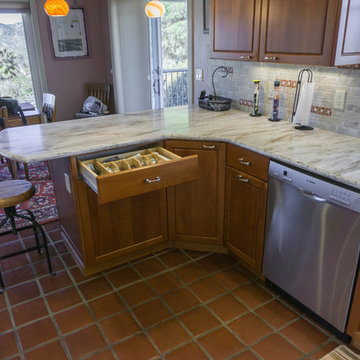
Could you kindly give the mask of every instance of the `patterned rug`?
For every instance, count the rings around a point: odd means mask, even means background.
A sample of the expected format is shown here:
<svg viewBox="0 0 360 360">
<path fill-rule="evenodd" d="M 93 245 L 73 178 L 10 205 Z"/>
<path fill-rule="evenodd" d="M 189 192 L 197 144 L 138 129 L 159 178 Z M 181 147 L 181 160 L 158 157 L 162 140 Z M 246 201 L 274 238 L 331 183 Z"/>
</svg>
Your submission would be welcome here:
<svg viewBox="0 0 360 360">
<path fill-rule="evenodd" d="M 37 220 L 41 224 L 45 224 L 57 220 L 58 216 L 53 184 L 50 178 L 46 162 L 30 163 L 29 168 L 30 181 L 36 186 L 36 194 L 29 200 L 17 206 L 17 209 L 28 209 L 33 212 Z M 11 176 L 7 166 L 0 166 L 0 181 L 5 180 L 10 180 Z M 19 179 L 25 179 L 24 169 L 21 163 L 18 171 Z M 27 221 L 19 219 L 15 222 L 19 227 L 30 225 Z M 0 230 L 1 233 L 11 230 L 9 223 Z M 0 222 L 3 218 L 4 212 L 1 208 L 0 213 Z"/>
<path fill-rule="evenodd" d="M 344 345 L 340 345 L 335 349 L 328 354 L 321 358 L 320 360 L 359 360 L 360 356 L 356 354 L 352 351 L 346 346 Z"/>
</svg>

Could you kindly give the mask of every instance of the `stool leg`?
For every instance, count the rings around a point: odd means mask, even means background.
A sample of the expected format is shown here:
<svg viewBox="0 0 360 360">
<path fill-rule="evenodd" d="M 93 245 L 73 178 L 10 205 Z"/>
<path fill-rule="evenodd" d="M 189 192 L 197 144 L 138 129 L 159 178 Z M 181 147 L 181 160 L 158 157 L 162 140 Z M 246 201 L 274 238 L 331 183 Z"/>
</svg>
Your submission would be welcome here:
<svg viewBox="0 0 360 360">
<path fill-rule="evenodd" d="M 7 218 L 10 219 L 12 230 L 12 232 L 15 236 L 17 233 L 15 222 L 15 218 L 14 218 L 17 214 L 16 215 L 16 210 L 15 206 L 11 206 L 13 207 L 8 207 L 4 209 L 5 213 Z"/>
</svg>

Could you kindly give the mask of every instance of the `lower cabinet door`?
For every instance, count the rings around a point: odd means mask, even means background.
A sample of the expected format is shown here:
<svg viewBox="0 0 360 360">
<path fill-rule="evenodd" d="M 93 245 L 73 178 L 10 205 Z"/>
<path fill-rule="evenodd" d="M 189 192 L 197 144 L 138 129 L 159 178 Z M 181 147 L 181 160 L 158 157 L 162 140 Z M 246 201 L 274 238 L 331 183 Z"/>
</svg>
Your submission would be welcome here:
<svg viewBox="0 0 360 360">
<path fill-rule="evenodd" d="M 225 157 L 226 149 L 225 144 L 213 142 L 174 140 L 168 140 L 165 145 L 170 151 L 182 157 L 188 157 L 192 155 L 198 155 L 198 178 L 193 181 L 175 186 L 168 189 L 169 239 L 175 243 L 175 246 L 184 247 L 190 244 L 194 245 L 192 248 L 196 249 L 196 245 L 206 245 L 210 245 L 209 250 L 215 250 L 218 245 L 223 245 L 224 192 L 225 166 Z M 212 249 L 211 245 L 216 245 Z"/>
<path fill-rule="evenodd" d="M 93 190 L 80 180 L 79 182 L 79 192 L 81 211 L 83 237 L 85 240 L 85 247 L 86 259 L 84 259 L 85 267 L 92 268 L 89 272 L 94 272 L 97 267 L 102 270 L 114 266 L 114 262 L 125 258 L 133 253 L 140 253 L 148 248 L 163 243 L 166 247 L 167 235 L 166 190 L 160 190 L 99 205 L 97 195 Z"/>
<path fill-rule="evenodd" d="M 226 171 L 226 184 L 225 225 L 225 240 L 229 250 L 235 254 L 242 262 L 255 272 L 261 273 L 262 263 L 266 208 L 267 184 L 268 183 L 227 166 Z"/>
</svg>

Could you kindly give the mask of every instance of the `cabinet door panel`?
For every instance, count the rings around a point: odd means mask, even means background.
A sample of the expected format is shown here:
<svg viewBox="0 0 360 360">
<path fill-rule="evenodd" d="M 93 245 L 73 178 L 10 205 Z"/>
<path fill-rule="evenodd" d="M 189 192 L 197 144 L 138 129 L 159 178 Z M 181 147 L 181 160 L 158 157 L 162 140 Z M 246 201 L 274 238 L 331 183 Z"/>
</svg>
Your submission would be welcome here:
<svg viewBox="0 0 360 360">
<path fill-rule="evenodd" d="M 261 272 L 263 248 L 265 218 L 267 183 L 237 170 L 227 167 L 226 172 L 226 224 L 225 239 L 229 249 L 253 270 L 259 272 Z"/>
<path fill-rule="evenodd" d="M 247 60 L 257 60 L 260 12 L 260 0 L 213 0 L 210 4 L 211 13 L 212 45 L 212 56 L 216 57 L 234 59 L 241 59 L 240 56 L 242 55 L 251 57 Z"/>
<path fill-rule="evenodd" d="M 260 61 L 266 60 L 265 56 L 275 57 L 278 62 L 330 65 L 332 60 L 332 48 L 336 26 L 337 6 L 337 0 L 263 0 L 262 21 L 260 53 Z"/>
<path fill-rule="evenodd" d="M 207 243 L 222 244 L 224 195 L 223 194 L 224 178 L 225 144 L 207 144 L 202 142 L 190 141 L 166 141 L 166 147 L 180 156 L 198 155 L 199 172 L 199 176 L 198 180 L 178 185 L 168 190 L 169 231 L 170 239 L 177 241 L 185 241 L 197 243 Z M 205 149 L 203 145 L 210 147 Z"/>
</svg>

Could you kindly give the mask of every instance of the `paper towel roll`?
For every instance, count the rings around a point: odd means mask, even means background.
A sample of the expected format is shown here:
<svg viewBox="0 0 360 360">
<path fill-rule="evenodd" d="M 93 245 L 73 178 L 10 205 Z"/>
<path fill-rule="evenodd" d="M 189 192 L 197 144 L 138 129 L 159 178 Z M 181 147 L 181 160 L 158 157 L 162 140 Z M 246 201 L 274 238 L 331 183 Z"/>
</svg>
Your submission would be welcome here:
<svg viewBox="0 0 360 360">
<path fill-rule="evenodd" d="M 314 93 L 314 89 L 315 83 L 310 83 L 306 82 L 301 86 L 300 97 L 299 95 L 299 100 L 296 112 L 293 118 L 293 122 L 295 123 L 299 123 L 302 125 L 307 125 L 309 124 L 311 108 Z"/>
</svg>

